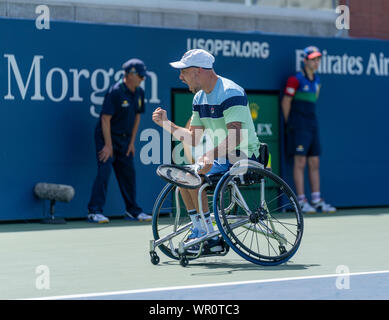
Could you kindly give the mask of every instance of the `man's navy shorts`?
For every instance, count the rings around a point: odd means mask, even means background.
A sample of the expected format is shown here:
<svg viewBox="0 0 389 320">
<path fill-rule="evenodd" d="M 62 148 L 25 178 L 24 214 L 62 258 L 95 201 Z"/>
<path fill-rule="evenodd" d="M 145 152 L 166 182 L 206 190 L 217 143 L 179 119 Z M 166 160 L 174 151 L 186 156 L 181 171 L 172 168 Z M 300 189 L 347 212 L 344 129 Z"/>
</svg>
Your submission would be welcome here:
<svg viewBox="0 0 389 320">
<path fill-rule="evenodd" d="M 300 155 L 309 157 L 310 156 L 319 156 L 321 153 L 321 148 L 319 136 L 319 132 L 317 128 L 301 129 L 295 128 L 291 128 L 288 130 L 287 141 L 288 155 Z"/>
</svg>

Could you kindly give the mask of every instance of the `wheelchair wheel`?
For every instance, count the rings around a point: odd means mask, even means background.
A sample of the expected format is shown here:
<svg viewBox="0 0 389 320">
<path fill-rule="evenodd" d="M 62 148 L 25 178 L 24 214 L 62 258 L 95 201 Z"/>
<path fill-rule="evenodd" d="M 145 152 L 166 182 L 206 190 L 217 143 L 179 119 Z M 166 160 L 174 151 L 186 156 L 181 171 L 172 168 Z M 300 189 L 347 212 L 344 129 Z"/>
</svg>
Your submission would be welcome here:
<svg viewBox="0 0 389 320">
<path fill-rule="evenodd" d="M 152 216 L 152 228 L 153 236 L 155 241 L 162 241 L 158 244 L 158 248 L 167 256 L 172 259 L 178 260 L 181 258 L 178 254 L 179 243 L 186 239 L 191 231 L 192 224 L 177 186 L 168 183 L 162 190 L 157 199 L 154 206 Z M 212 208 L 213 197 L 209 197 L 209 206 Z M 193 259 L 190 254 L 185 255 L 189 260 Z"/>
<path fill-rule="evenodd" d="M 296 252 L 301 242 L 303 231 L 303 216 L 295 194 L 291 189 L 280 177 L 265 169 L 249 166 L 243 177 L 245 182 L 241 182 L 241 175 L 235 175 L 233 170 L 223 176 L 216 187 L 214 197 L 214 204 L 215 220 L 224 239 L 235 252 L 245 259 L 253 263 L 261 265 L 277 265 L 288 261 Z M 225 199 L 229 187 L 232 191 L 232 207 L 230 199 Z"/>
</svg>

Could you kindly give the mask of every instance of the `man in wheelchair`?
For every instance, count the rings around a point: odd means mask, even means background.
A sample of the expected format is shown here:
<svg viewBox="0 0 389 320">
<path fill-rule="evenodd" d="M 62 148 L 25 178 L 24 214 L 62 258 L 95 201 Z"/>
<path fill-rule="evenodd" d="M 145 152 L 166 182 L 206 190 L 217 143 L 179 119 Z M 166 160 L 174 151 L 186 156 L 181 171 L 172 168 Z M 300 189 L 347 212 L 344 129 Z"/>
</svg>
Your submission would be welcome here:
<svg viewBox="0 0 389 320">
<path fill-rule="evenodd" d="M 246 94 L 243 88 L 232 81 L 216 74 L 213 68 L 215 58 L 205 50 L 199 49 L 194 49 L 185 53 L 180 61 L 169 63 L 172 67 L 180 70 L 179 79 L 188 86 L 190 91 L 195 94 L 192 105 L 192 115 L 189 129 L 178 126 L 167 119 L 167 111 L 160 107 L 155 110 L 152 117 L 153 121 L 171 134 L 177 139 L 193 146 L 198 145 L 205 131 L 211 137 L 214 148 L 205 153 L 197 159 L 196 163 L 203 163 L 203 168 L 198 172 L 207 178 L 221 175 L 228 171 L 235 162 L 246 158 L 260 162 L 260 143 L 257 136 L 251 115 Z M 180 192 L 193 225 L 192 232 L 185 241 L 198 238 L 205 234 L 207 227 L 203 225 L 199 210 L 198 195 L 199 189 L 190 189 L 180 188 Z M 206 242 L 203 250 L 213 253 L 224 250 L 219 237 L 214 237 Z M 214 231 L 205 190 L 202 195 L 202 207 L 207 226 L 210 232 Z M 200 246 L 196 245 L 186 250 L 191 253 L 198 253 Z"/>
</svg>

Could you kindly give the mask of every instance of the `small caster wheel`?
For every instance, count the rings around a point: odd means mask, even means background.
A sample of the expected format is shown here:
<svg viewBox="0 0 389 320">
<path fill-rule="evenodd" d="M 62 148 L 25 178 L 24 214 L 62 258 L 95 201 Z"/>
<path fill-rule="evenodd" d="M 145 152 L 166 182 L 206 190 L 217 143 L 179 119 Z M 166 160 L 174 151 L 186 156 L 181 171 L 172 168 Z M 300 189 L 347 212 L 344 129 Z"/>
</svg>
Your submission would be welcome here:
<svg viewBox="0 0 389 320">
<path fill-rule="evenodd" d="M 151 262 L 153 265 L 157 265 L 160 261 L 160 259 L 158 255 L 154 252 L 150 253 L 151 258 Z"/>
<path fill-rule="evenodd" d="M 189 260 L 185 257 L 181 257 L 180 260 L 180 265 L 184 267 L 185 267 L 189 264 Z"/>
</svg>

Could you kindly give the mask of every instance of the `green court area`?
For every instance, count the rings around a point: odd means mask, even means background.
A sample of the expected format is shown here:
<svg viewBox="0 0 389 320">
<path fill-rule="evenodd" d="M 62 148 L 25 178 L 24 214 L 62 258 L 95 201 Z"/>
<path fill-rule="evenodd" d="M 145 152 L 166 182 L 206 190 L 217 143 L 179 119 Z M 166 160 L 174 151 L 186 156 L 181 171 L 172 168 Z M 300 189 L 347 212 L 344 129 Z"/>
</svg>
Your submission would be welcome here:
<svg viewBox="0 0 389 320">
<path fill-rule="evenodd" d="M 305 227 L 302 242 L 298 251 L 287 264 L 272 267 L 258 266 L 242 259 L 231 250 L 227 256 L 202 258 L 190 262 L 186 268 L 180 266 L 179 262 L 168 258 L 158 250 L 161 261 L 157 266 L 150 263 L 149 242 L 152 238 L 151 223 L 142 223 L 120 219 L 112 219 L 111 223 L 103 225 L 91 224 L 85 221 L 69 221 L 64 225 L 46 225 L 38 223 L 0 223 L 0 254 L 2 263 L 0 265 L 0 299 L 17 299 L 62 296 L 169 287 L 271 279 L 278 279 L 292 277 L 304 277 L 334 274 L 340 270 L 352 273 L 362 272 L 385 271 L 389 270 L 389 253 L 386 246 L 389 241 L 389 208 L 375 208 L 373 209 L 353 209 L 341 210 L 334 214 L 319 214 L 305 216 Z"/>
</svg>

